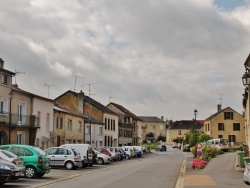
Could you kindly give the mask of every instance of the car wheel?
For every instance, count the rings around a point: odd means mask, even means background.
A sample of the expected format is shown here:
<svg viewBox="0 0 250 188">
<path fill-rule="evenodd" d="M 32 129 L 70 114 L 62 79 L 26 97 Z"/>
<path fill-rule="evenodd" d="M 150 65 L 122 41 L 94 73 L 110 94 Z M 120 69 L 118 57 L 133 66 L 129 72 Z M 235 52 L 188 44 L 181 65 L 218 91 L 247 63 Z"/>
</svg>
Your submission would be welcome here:
<svg viewBox="0 0 250 188">
<path fill-rule="evenodd" d="M 128 155 L 126 155 L 126 159 L 130 159 L 129 160 L 132 158 Z"/>
<path fill-rule="evenodd" d="M 98 158 L 97 160 L 97 164 L 102 165 L 104 164 L 104 160 L 102 158 Z"/>
<path fill-rule="evenodd" d="M 26 167 L 26 168 L 24 172 L 25 177 L 30 178 L 34 178 L 36 175 L 36 171 L 34 167 L 30 166 Z"/>
<path fill-rule="evenodd" d="M 65 168 L 68 170 L 72 170 L 74 168 L 74 164 L 72 162 L 68 161 L 67 163 L 66 161 Z"/>
<path fill-rule="evenodd" d="M 44 173 L 37 173 L 36 176 L 38 177 L 42 177 L 46 174 Z"/>
</svg>

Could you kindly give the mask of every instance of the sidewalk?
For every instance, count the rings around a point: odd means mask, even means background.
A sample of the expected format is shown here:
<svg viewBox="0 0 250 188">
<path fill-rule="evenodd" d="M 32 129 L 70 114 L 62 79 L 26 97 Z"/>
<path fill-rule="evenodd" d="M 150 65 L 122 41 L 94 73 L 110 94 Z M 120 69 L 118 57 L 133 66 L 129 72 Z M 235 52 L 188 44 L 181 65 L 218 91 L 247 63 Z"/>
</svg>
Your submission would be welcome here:
<svg viewBox="0 0 250 188">
<path fill-rule="evenodd" d="M 190 154 L 186 154 L 185 163 L 180 173 L 180 177 L 183 177 L 176 183 L 176 188 L 199 188 L 197 187 L 206 188 L 212 187 L 225 188 L 223 187 L 232 188 L 238 187 L 245 188 L 250 187 L 243 182 L 243 175 L 244 169 L 237 167 L 237 154 L 235 153 L 228 152 L 210 160 L 204 169 L 192 169 L 191 162 L 192 164 L 193 156 Z"/>
</svg>

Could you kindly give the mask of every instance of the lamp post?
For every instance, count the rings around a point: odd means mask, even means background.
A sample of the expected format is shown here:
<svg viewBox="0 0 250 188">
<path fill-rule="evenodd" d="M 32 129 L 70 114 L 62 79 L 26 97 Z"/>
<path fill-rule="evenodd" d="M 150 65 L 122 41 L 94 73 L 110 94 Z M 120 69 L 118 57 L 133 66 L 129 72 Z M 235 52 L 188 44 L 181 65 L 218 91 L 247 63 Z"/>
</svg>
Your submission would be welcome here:
<svg viewBox="0 0 250 188">
<path fill-rule="evenodd" d="M 196 117 L 198 113 L 198 112 L 195 108 L 194 113 L 195 118 L 194 121 L 194 139 L 195 137 L 194 141 L 195 139 L 195 145 L 197 143 L 197 139 L 196 130 L 197 126 Z"/>
<path fill-rule="evenodd" d="M 249 85 L 250 81 L 250 76 L 247 71 L 246 71 L 242 77 L 242 79 L 243 85 L 247 87 Z"/>
<path fill-rule="evenodd" d="M 10 145 L 11 141 L 11 104 L 13 96 L 13 94 L 12 89 L 9 94 L 9 123 L 8 130 L 9 134 L 8 132 L 9 139 L 8 142 Z"/>
</svg>

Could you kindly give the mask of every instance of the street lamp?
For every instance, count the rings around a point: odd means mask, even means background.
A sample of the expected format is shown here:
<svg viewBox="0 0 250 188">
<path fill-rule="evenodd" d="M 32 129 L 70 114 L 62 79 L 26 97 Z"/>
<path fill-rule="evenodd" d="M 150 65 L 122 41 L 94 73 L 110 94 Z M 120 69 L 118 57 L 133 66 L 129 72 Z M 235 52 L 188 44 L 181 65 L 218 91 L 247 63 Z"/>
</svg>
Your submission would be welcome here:
<svg viewBox="0 0 250 188">
<path fill-rule="evenodd" d="M 247 71 L 246 71 L 242 77 L 242 81 L 244 86 L 248 86 L 250 82 L 250 76 Z"/>
<path fill-rule="evenodd" d="M 196 130 L 197 126 L 196 117 L 198 113 L 198 112 L 195 108 L 194 113 L 195 118 L 194 121 L 194 135 L 195 145 L 197 143 L 197 139 Z"/>
<path fill-rule="evenodd" d="M 12 89 L 9 94 L 9 123 L 8 130 L 9 134 L 8 132 L 9 136 L 9 140 L 8 142 L 10 145 L 11 141 L 11 104 L 13 96 L 13 94 Z"/>
</svg>

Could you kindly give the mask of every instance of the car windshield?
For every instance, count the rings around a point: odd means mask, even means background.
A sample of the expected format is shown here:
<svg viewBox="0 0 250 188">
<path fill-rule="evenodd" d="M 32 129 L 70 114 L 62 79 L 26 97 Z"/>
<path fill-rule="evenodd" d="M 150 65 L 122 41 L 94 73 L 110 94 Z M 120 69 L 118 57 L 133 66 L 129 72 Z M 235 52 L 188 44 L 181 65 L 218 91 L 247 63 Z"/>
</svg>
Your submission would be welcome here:
<svg viewBox="0 0 250 188">
<path fill-rule="evenodd" d="M 222 139 L 220 140 L 221 144 L 222 144 L 226 145 L 228 142 L 228 140 L 226 139 Z"/>
<path fill-rule="evenodd" d="M 46 153 L 41 149 L 37 147 L 32 147 L 41 155 L 46 155 Z"/>
<path fill-rule="evenodd" d="M 93 150 L 96 154 L 100 154 L 100 152 L 96 150 L 93 149 Z"/>
</svg>

